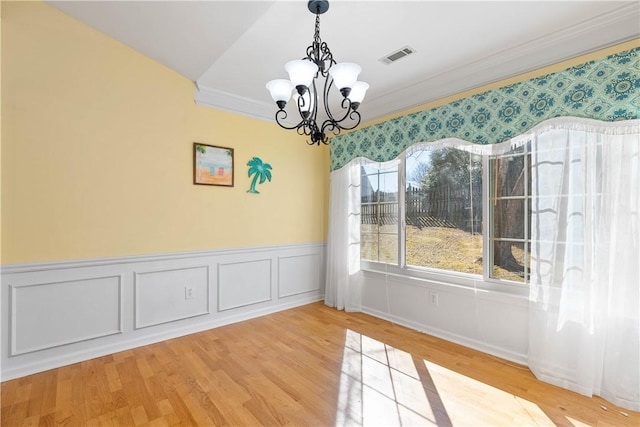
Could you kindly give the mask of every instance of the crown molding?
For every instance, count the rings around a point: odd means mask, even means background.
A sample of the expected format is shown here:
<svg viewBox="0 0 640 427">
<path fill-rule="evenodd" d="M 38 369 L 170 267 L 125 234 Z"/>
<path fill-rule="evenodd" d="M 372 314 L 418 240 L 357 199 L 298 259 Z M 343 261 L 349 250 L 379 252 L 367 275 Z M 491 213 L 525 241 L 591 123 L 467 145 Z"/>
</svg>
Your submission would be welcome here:
<svg viewBox="0 0 640 427">
<path fill-rule="evenodd" d="M 196 82 L 195 97 L 196 104 L 231 112 L 250 117 L 268 121 L 275 123 L 275 115 L 277 108 L 274 103 L 266 103 L 250 98 L 240 96 L 227 92 L 207 87 Z M 287 125 L 292 126 L 298 123 L 285 118 L 282 122 Z"/>
<path fill-rule="evenodd" d="M 258 101 L 254 99 L 240 96 L 227 92 L 204 86 L 196 81 L 195 96 L 195 102 L 196 104 L 232 112 L 251 117 L 270 121 L 274 121 L 274 115 L 275 107 L 269 103 Z"/>
</svg>

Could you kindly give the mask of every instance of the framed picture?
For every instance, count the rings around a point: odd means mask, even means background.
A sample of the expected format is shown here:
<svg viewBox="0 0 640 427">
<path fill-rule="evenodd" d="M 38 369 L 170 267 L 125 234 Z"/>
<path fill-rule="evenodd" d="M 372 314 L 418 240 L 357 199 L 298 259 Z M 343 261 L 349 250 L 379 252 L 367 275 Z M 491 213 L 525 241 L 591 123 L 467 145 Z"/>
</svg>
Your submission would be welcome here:
<svg viewBox="0 0 640 427">
<path fill-rule="evenodd" d="M 194 143 L 194 184 L 203 185 L 212 185 L 233 187 L 234 183 L 234 172 L 233 168 L 234 164 L 234 152 L 233 148 L 215 146 L 198 143 Z"/>
</svg>

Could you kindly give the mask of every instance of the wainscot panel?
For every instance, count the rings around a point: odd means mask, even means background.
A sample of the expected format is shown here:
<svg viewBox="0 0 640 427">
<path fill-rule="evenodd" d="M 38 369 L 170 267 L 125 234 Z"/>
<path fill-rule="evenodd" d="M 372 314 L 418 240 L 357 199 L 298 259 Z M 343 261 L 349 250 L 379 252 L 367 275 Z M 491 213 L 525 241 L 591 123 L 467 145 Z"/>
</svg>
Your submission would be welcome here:
<svg viewBox="0 0 640 427">
<path fill-rule="evenodd" d="M 507 294 L 499 292 L 482 290 L 423 279 L 408 278 L 363 270 L 361 274 L 362 304 L 361 311 L 419 331 L 522 364 L 526 363 L 528 328 L 528 301 L 526 297 Z"/>
<path fill-rule="evenodd" d="M 7 380 L 136 347 L 252 318 L 324 299 L 324 262 L 325 243 L 306 244 L 181 253 L 2 266 L 1 331 L 1 381 Z"/>
<path fill-rule="evenodd" d="M 243 262 L 225 263 L 218 264 L 218 310 L 223 311 L 268 301 L 272 300 L 271 286 L 272 288 L 272 263 L 271 259 L 260 259 L 258 260 L 248 260 Z"/>
<path fill-rule="evenodd" d="M 136 272 L 134 277 L 135 307 L 135 327 L 140 328 L 197 316 L 209 313 L 209 266 L 197 267 L 148 272 L 142 273 Z"/>
<path fill-rule="evenodd" d="M 319 290 L 321 285 L 320 280 L 321 276 L 320 271 L 321 267 L 319 258 L 313 254 L 305 254 L 303 255 L 287 256 L 279 257 L 279 281 L 278 296 L 282 298 L 313 291 Z"/>
<path fill-rule="evenodd" d="M 35 282 L 10 285 L 11 357 L 23 354 L 120 333 L 121 329 L 121 276 L 84 278 L 76 280 L 43 283 Z M 80 317 L 91 321 L 78 322 Z"/>
</svg>

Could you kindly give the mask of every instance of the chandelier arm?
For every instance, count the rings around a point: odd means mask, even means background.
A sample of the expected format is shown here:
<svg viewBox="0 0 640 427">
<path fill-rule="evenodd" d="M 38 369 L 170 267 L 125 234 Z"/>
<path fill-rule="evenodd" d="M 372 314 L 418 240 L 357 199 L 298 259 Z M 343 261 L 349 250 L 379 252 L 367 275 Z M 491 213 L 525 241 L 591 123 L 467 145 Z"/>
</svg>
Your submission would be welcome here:
<svg viewBox="0 0 640 427">
<path fill-rule="evenodd" d="M 341 105 L 344 110 L 345 108 L 345 113 L 343 117 L 336 122 L 341 123 L 348 118 L 352 120 L 356 120 L 354 117 L 354 112 L 357 117 L 357 123 L 353 127 L 349 127 L 341 126 L 343 129 L 348 130 L 352 129 L 357 126 L 360 122 L 360 115 L 357 111 L 352 108 L 352 101 L 348 98 L 344 98 Z"/>
<path fill-rule="evenodd" d="M 311 136 L 313 132 L 314 127 L 314 123 L 312 123 L 307 120 L 303 120 L 297 124 L 297 133 L 300 135 Z"/>
<path fill-rule="evenodd" d="M 345 126 L 341 124 L 340 123 L 340 128 L 343 130 L 352 130 L 354 129 L 360 124 L 361 120 L 361 116 L 359 112 L 354 110 L 351 110 L 348 114 L 349 119 L 355 122 L 354 123 L 354 124 L 350 126 Z"/>
<path fill-rule="evenodd" d="M 313 96 L 313 104 L 312 109 L 310 112 L 310 121 L 314 124 L 318 123 L 317 122 L 318 106 L 318 100 L 316 84 L 316 80 L 315 78 L 312 82 L 312 90 L 313 88 L 312 92 L 310 87 L 310 98 L 311 100 Z"/>
<path fill-rule="evenodd" d="M 329 141 L 326 135 L 322 132 L 320 130 L 318 127 L 316 122 L 313 122 L 310 137 L 311 141 L 307 141 L 307 144 L 312 145 L 320 145 L 320 142 L 327 143 L 324 141 Z"/>
<path fill-rule="evenodd" d="M 285 120 L 288 116 L 285 110 L 278 110 L 275 115 L 275 119 L 277 124 L 281 127 L 287 130 L 299 129 L 303 124 L 304 121 L 301 121 L 297 124 L 292 126 L 288 126 L 282 121 L 280 120 Z"/>
<path fill-rule="evenodd" d="M 323 103 L 325 111 L 330 120 L 334 121 L 333 117 L 329 108 L 329 93 L 331 88 L 333 84 L 333 79 L 332 79 L 328 77 L 325 79 L 323 91 Z"/>
<path fill-rule="evenodd" d="M 333 58 L 332 52 L 330 50 L 326 42 L 321 41 L 319 47 L 319 60 L 323 65 L 321 71 L 321 73 L 324 78 L 328 78 L 329 70 L 332 66 L 336 64 L 336 62 Z"/>
<path fill-rule="evenodd" d="M 341 107 L 344 111 L 344 115 L 337 120 L 330 111 L 328 103 L 325 106 L 326 113 L 330 120 L 336 124 L 338 128 L 345 129 L 351 129 L 340 124 L 348 118 L 354 120 L 352 116 L 354 112 L 357 113 L 357 111 L 351 109 L 351 102 L 348 98 L 344 98 L 342 102 Z M 345 101 L 346 103 L 346 109 L 345 106 Z"/>
<path fill-rule="evenodd" d="M 305 100 L 303 94 L 296 99 L 296 105 L 298 113 L 302 119 L 300 123 L 304 123 L 307 119 L 307 118 L 303 112 L 303 108 L 305 105 Z"/>
<path fill-rule="evenodd" d="M 299 126 L 296 130 L 298 134 L 298 135 L 305 136 L 310 136 L 310 130 L 308 130 L 306 126 Z"/>
<path fill-rule="evenodd" d="M 321 126 L 320 131 L 323 136 L 330 132 L 337 136 L 342 130 L 353 130 L 359 125 L 361 121 L 361 117 L 360 113 L 354 110 L 351 110 L 346 113 L 344 117 L 343 117 L 338 121 L 332 118 L 326 119 Z M 348 126 L 342 123 L 348 118 L 351 120 L 352 124 Z M 323 143 L 327 145 L 329 144 L 328 137 L 324 137 Z"/>
<path fill-rule="evenodd" d="M 329 119 L 323 123 L 323 129 L 325 128 L 325 124 L 329 121 L 333 123 L 335 127 L 339 129 L 350 130 L 355 128 L 360 122 L 360 114 L 352 109 L 352 104 L 349 98 L 344 98 L 341 103 L 341 107 L 344 111 L 344 115 L 340 118 L 336 119 L 330 109 L 329 104 L 329 99 L 328 99 L 330 90 L 333 85 L 333 80 L 329 81 L 329 79 L 325 81 L 325 87 L 323 95 L 323 100 L 325 111 Z M 341 125 L 342 122 L 349 118 L 352 120 L 356 120 L 353 116 L 353 113 L 357 113 L 357 119 L 357 123 L 351 127 Z"/>
<path fill-rule="evenodd" d="M 322 125 L 322 132 L 327 134 L 327 131 L 331 131 L 334 135 L 338 135 L 341 130 L 353 130 L 360 124 L 361 120 L 361 116 L 359 112 L 352 110 L 340 121 L 337 121 L 330 119 L 325 120 Z M 353 123 L 352 125 L 348 126 L 341 124 L 348 117 Z"/>
<path fill-rule="evenodd" d="M 313 44 L 307 47 L 306 52 L 306 56 L 301 59 L 305 60 L 308 60 L 312 62 L 317 64 L 316 56 L 315 51 L 315 41 Z M 316 76 L 317 78 L 317 74 L 316 72 Z"/>
<path fill-rule="evenodd" d="M 314 113 L 315 105 L 312 105 L 313 108 L 304 109 L 307 105 L 304 96 L 298 96 L 296 104 L 301 120 L 295 127 L 291 127 L 291 129 L 295 129 L 299 135 L 312 136 L 317 128 L 315 115 L 318 113 Z M 312 90 L 312 88 L 308 88 L 306 93 L 309 95 L 309 103 L 312 103 L 312 96 L 316 96 L 314 94 L 315 90 Z M 315 104 L 317 105 L 317 100 L 315 100 Z M 315 89 L 315 86 L 312 87 Z"/>
</svg>

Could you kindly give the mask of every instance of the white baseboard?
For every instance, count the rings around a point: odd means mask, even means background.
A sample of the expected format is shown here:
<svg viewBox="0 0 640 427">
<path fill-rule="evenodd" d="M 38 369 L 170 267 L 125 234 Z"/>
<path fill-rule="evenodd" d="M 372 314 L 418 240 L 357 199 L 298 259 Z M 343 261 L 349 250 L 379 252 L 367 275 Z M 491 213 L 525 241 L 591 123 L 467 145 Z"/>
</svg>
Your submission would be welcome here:
<svg viewBox="0 0 640 427">
<path fill-rule="evenodd" d="M 366 307 L 362 307 L 362 312 L 423 333 L 430 335 L 470 348 L 522 365 L 527 365 L 527 355 L 486 343 L 464 336 L 431 326 L 415 322 L 374 309 Z"/>
</svg>

